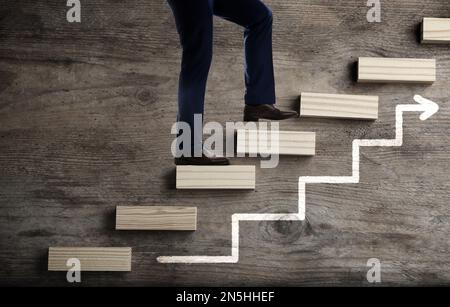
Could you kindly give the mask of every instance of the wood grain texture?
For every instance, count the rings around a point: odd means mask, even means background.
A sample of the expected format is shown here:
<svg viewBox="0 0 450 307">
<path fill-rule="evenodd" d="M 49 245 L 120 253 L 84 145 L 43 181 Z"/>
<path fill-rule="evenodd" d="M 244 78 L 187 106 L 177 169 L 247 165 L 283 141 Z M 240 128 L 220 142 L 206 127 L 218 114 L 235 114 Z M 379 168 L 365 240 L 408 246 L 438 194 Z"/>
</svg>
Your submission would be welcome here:
<svg viewBox="0 0 450 307">
<path fill-rule="evenodd" d="M 116 206 L 116 230 L 155 230 L 178 231 L 194 231 L 197 227 L 197 208 L 193 207 L 152 206 Z"/>
<path fill-rule="evenodd" d="M 440 44 L 446 44 L 450 43 L 450 18 L 424 18 L 422 24 L 422 43 L 427 44 L 431 44 L 435 43 Z"/>
<path fill-rule="evenodd" d="M 378 96 L 356 95 L 341 95 L 333 94 L 311 93 L 303 92 L 305 93 L 301 93 L 300 110 L 300 117 L 324 117 L 337 118 L 360 119 L 375 120 L 378 118 L 379 98 Z"/>
<path fill-rule="evenodd" d="M 131 271 L 131 248 L 113 247 L 50 247 L 48 253 L 48 271 L 68 271 L 67 261 L 72 258 L 78 259 L 80 261 L 81 271 L 112 272 Z"/>
<path fill-rule="evenodd" d="M 276 131 L 275 141 L 270 131 L 258 130 L 239 129 L 237 132 L 237 154 L 247 154 L 254 155 L 261 154 L 266 155 L 270 154 L 289 155 L 298 155 L 311 156 L 315 155 L 315 150 L 316 136 L 314 132 L 281 131 Z"/>
<path fill-rule="evenodd" d="M 262 0 L 272 8 L 274 20 L 273 35 L 277 104 L 285 108 L 298 108 L 300 91 L 380 96 L 379 120 L 369 121 L 304 118 L 280 122 L 280 130 L 316 132 L 317 139 L 315 157 L 283 156 L 276 170 L 259 168 L 259 158 L 233 158 L 232 165 L 256 165 L 257 186 L 255 190 L 176 190 L 170 131 L 177 114 L 177 87 L 181 52 L 172 13 L 164 0 L 82 1 L 82 23 L 69 25 L 66 20 L 66 0 L 33 1 L 2 0 L 0 11 L 0 286 L 67 286 L 65 273 L 48 272 L 48 246 L 133 246 L 133 271 L 123 274 L 97 272 L 82 275 L 82 286 L 374 286 L 366 281 L 367 259 L 375 257 L 382 261 L 382 286 L 450 285 L 449 239 L 450 235 L 450 103 L 450 59 L 447 45 L 421 45 L 418 28 L 424 16 L 450 16 L 449 2 L 442 0 L 382 0 L 382 23 L 367 23 L 367 1 L 355 0 L 330 1 Z M 361 184 L 307 185 L 306 221 L 302 222 L 240 222 L 240 263 L 214 266 L 194 265 L 160 265 L 155 259 L 162 255 L 229 255 L 231 244 L 231 215 L 237 213 L 275 213 L 296 212 L 298 204 L 298 176 L 347 176 L 351 174 L 351 147 L 353 139 L 389 139 L 394 137 L 396 104 L 411 104 L 416 93 L 439 103 L 440 111 L 427 121 L 421 122 L 417 113 L 405 114 L 404 145 L 398 148 L 361 148 Z M 214 52 L 205 105 L 205 121 L 240 121 L 244 106 L 243 29 L 229 22 L 215 17 Z M 115 206 L 123 205 L 138 206 L 149 204 L 198 207 L 198 227 L 196 232 L 131 232 L 115 230 Z M 356 84 L 355 63 L 359 57 L 437 58 L 438 78 L 434 85 L 412 84 Z"/>
<path fill-rule="evenodd" d="M 434 59 L 393 58 L 376 58 L 360 57 L 358 61 L 358 82 L 375 83 L 432 83 L 436 81 L 436 60 Z"/>
<path fill-rule="evenodd" d="M 238 166 L 176 166 L 176 188 L 179 189 L 255 189 L 255 166 L 244 166 L 240 165 Z"/>
</svg>

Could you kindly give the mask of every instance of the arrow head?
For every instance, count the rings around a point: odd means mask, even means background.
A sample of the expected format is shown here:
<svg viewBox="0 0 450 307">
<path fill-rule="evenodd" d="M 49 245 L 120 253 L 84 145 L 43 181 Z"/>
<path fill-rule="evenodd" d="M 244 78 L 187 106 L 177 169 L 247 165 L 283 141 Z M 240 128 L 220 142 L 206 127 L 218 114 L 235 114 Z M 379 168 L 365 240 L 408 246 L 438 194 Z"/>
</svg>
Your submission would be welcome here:
<svg viewBox="0 0 450 307">
<path fill-rule="evenodd" d="M 420 118 L 423 122 L 429 118 L 438 112 L 439 108 L 438 104 L 419 95 L 415 95 L 413 99 L 423 107 L 423 112 L 420 116 Z"/>
</svg>

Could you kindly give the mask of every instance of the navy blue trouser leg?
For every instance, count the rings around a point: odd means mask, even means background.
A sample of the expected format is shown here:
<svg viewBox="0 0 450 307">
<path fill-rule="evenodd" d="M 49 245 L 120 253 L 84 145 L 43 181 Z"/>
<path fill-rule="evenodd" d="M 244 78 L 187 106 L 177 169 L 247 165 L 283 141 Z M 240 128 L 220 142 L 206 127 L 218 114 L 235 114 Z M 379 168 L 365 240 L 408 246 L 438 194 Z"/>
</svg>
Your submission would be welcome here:
<svg viewBox="0 0 450 307">
<path fill-rule="evenodd" d="M 182 48 L 182 59 L 181 70 L 179 79 L 178 100 L 178 122 L 185 122 L 190 126 L 192 135 L 191 142 L 191 154 L 188 156 L 198 155 L 198 151 L 202 149 L 202 133 L 198 133 L 197 138 L 197 142 L 194 142 L 194 114 L 203 114 L 204 110 L 204 99 L 207 80 L 212 57 L 213 14 L 212 11 L 212 4 L 210 0 L 167 0 L 173 11 Z M 186 144 L 182 144 L 184 151 L 186 151 Z"/>
<path fill-rule="evenodd" d="M 180 76 L 178 101 L 179 107 L 178 121 L 187 122 L 194 132 L 194 114 L 203 114 L 204 108 L 204 101 L 206 85 L 212 57 L 213 15 L 229 20 L 244 27 L 245 51 L 245 82 L 246 88 L 245 103 L 250 105 L 275 104 L 275 87 L 272 54 L 272 13 L 260 0 L 167 0 L 174 14 L 183 52 Z M 201 149 L 201 144 L 192 143 L 192 147 L 197 144 Z M 200 135 L 197 140 L 202 140 Z"/>
<path fill-rule="evenodd" d="M 270 104 L 276 104 L 272 48 L 272 12 L 264 3 L 259 0 L 213 0 L 213 10 L 214 14 L 225 19 L 244 27 L 245 55 L 245 82 L 246 86 L 245 103 L 249 105 Z"/>
</svg>

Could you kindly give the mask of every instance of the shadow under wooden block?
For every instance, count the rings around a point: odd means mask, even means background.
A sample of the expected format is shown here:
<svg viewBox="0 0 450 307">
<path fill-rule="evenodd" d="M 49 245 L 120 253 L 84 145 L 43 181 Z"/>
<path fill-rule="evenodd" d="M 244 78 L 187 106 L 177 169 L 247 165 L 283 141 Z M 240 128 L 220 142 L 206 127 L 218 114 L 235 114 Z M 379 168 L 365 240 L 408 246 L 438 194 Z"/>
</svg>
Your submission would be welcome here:
<svg viewBox="0 0 450 307">
<path fill-rule="evenodd" d="M 175 168 L 170 168 L 169 170 L 165 170 L 163 174 L 162 173 L 163 183 L 163 188 L 168 190 L 172 190 L 176 189 L 176 179 L 175 181 L 176 175 L 175 177 L 176 173 Z"/>
<path fill-rule="evenodd" d="M 176 173 L 176 183 L 177 189 L 255 189 L 255 166 L 239 166 L 177 166 Z"/>
<path fill-rule="evenodd" d="M 161 206 L 117 206 L 116 211 L 116 230 L 156 230 L 179 231 L 195 231 L 197 227 L 197 207 L 183 207 Z"/>
<path fill-rule="evenodd" d="M 450 18 L 424 18 L 422 23 L 421 30 L 421 42 L 424 44 L 446 44 L 450 43 Z"/>
<path fill-rule="evenodd" d="M 360 57 L 358 61 L 358 82 L 363 83 L 432 83 L 436 81 L 436 60 L 434 59 L 393 58 L 376 58 Z"/>
<path fill-rule="evenodd" d="M 80 270 L 83 271 L 122 272 L 131 271 L 131 259 L 132 249 L 129 247 L 50 247 L 48 254 L 48 271 L 68 271 L 71 267 L 66 265 L 68 260 L 74 258 L 79 260 L 81 265 Z"/>
<path fill-rule="evenodd" d="M 314 132 L 279 131 L 275 132 L 278 139 L 277 145 L 274 139 L 272 143 L 272 132 L 264 130 L 251 130 L 241 129 L 237 131 L 237 154 L 251 154 L 258 155 L 256 154 L 268 155 L 272 154 L 287 155 L 296 155 L 311 156 L 315 155 L 315 142 L 316 138 Z"/>
<path fill-rule="evenodd" d="M 354 119 L 375 120 L 378 118 L 379 96 L 347 95 L 330 94 L 312 93 L 301 93 L 300 112 L 300 117 L 316 117 L 335 118 Z"/>
</svg>

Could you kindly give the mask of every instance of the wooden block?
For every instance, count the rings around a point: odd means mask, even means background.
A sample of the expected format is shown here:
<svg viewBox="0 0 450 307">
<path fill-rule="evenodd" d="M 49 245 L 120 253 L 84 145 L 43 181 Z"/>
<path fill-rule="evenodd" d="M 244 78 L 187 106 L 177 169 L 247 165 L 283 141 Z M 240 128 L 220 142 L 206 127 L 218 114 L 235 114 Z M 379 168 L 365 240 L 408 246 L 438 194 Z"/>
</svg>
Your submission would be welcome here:
<svg viewBox="0 0 450 307">
<path fill-rule="evenodd" d="M 300 112 L 300 117 L 317 117 L 338 118 L 361 119 L 374 120 L 378 118 L 378 112 L 379 96 L 347 95 L 328 94 L 312 93 L 301 93 Z"/>
<path fill-rule="evenodd" d="M 81 271 L 131 271 L 131 247 L 50 247 L 48 257 L 48 271 L 68 271 L 67 260 L 71 258 L 75 258 L 79 260 L 81 265 Z"/>
<path fill-rule="evenodd" d="M 422 36 L 421 41 L 425 44 L 434 43 L 441 44 L 450 43 L 450 18 L 424 18 L 422 24 Z"/>
<path fill-rule="evenodd" d="M 116 230 L 162 230 L 185 231 L 192 231 L 196 230 L 197 218 L 197 207 L 183 207 L 161 206 L 118 206 L 116 209 Z"/>
<path fill-rule="evenodd" d="M 387 83 L 433 83 L 436 79 L 436 59 L 423 59 L 401 58 L 374 58 L 360 57 L 358 64 L 358 82 Z"/>
<path fill-rule="evenodd" d="M 310 156 L 315 155 L 315 132 L 310 132 L 278 131 L 278 152 L 276 152 L 277 147 L 274 148 L 271 144 L 271 132 L 263 130 L 264 131 L 241 129 L 237 131 L 237 152 L 240 154 L 260 154 L 299 155 L 305 155 Z M 262 140 L 262 146 L 260 143 Z"/>
<path fill-rule="evenodd" d="M 255 166 L 177 166 L 176 171 L 176 185 L 177 189 L 255 189 Z"/>
</svg>

